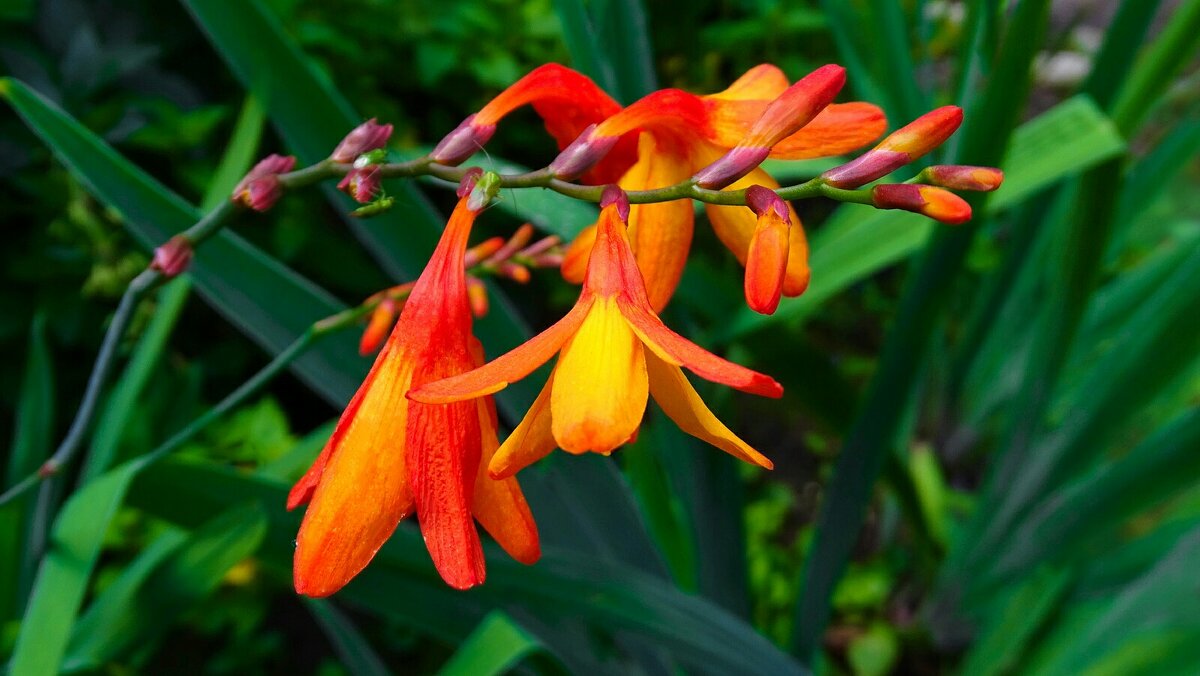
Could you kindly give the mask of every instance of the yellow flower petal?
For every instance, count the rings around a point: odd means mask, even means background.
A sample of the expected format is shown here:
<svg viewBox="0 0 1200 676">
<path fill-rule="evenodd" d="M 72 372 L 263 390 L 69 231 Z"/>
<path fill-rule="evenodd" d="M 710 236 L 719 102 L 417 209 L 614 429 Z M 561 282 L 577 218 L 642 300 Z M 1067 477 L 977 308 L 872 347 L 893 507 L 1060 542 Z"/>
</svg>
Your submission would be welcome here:
<svg viewBox="0 0 1200 676">
<path fill-rule="evenodd" d="M 773 469 L 773 463 L 734 434 L 712 414 L 689 383 L 680 368 L 662 361 L 654 353 L 650 352 L 645 355 L 649 377 L 650 391 L 654 399 L 663 410 L 683 431 L 704 441 L 744 461 L 769 469 Z"/>
<path fill-rule="evenodd" d="M 560 448 L 575 453 L 590 451 L 607 453 L 625 443 L 639 426 L 648 399 L 648 387 L 643 347 L 612 298 L 597 298 L 577 332 L 564 347 L 558 362 L 551 394 L 552 432 Z"/>
<path fill-rule="evenodd" d="M 558 446 L 551 431 L 551 393 L 554 381 L 553 372 L 546 384 L 523 419 L 499 448 L 491 459 L 487 470 L 494 480 L 509 477 L 552 452 Z"/>
</svg>

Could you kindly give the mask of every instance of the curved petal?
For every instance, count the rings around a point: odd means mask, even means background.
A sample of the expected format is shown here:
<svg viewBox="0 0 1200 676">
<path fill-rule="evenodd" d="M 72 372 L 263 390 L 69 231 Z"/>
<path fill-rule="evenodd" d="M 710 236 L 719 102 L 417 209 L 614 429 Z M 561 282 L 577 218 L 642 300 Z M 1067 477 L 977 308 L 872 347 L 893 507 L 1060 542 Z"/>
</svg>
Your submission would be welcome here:
<svg viewBox="0 0 1200 676">
<path fill-rule="evenodd" d="M 562 142 L 561 136 L 570 136 L 564 140 L 569 144 L 587 125 L 599 122 L 620 110 L 621 106 L 585 75 L 562 65 L 550 63 L 536 68 L 501 92 L 476 114 L 475 123 L 481 125 L 494 125 L 507 114 L 526 104 L 532 104 L 545 121 L 549 132 Z"/>
<path fill-rule="evenodd" d="M 789 82 L 787 77 L 780 68 L 772 64 L 761 64 L 748 70 L 724 90 L 720 92 L 706 96 L 706 99 L 762 101 L 764 105 L 777 98 L 789 87 Z"/>
<path fill-rule="evenodd" d="M 723 206 L 707 204 L 705 209 L 711 224 L 718 237 L 744 267 L 750 244 L 758 219 L 751 210 L 738 206 Z M 792 225 L 789 232 L 789 254 L 782 295 L 791 297 L 800 295 L 807 288 L 810 276 L 808 261 L 808 245 L 804 230 L 797 214 L 789 205 L 789 215 Z M 754 170 L 727 188 L 731 190 L 741 189 L 755 184 L 774 189 L 780 185 L 768 174 L 760 168 Z"/>
<path fill-rule="evenodd" d="M 782 386 L 770 377 L 728 361 L 709 352 L 671 330 L 653 313 L 623 298 L 618 298 L 617 303 L 623 316 L 628 320 L 628 324 L 648 348 L 663 361 L 675 366 L 684 366 L 705 379 L 724 384 L 746 392 L 774 398 L 782 396 Z"/>
<path fill-rule="evenodd" d="M 594 131 L 597 136 L 621 136 L 640 129 L 664 133 L 681 134 L 684 139 L 698 134 L 707 135 L 710 123 L 709 107 L 701 97 L 678 89 L 661 89 L 647 95 L 601 122 Z"/>
<path fill-rule="evenodd" d="M 553 436 L 561 448 L 573 453 L 594 452 L 607 453 L 625 443 L 641 423 L 648 397 L 648 388 L 643 347 L 612 298 L 598 298 L 576 333 L 562 349 L 551 390 L 551 424 Z"/>
<path fill-rule="evenodd" d="M 597 224 L 593 224 L 583 229 L 567 247 L 560 267 L 560 271 L 565 281 L 575 284 L 582 284 L 586 276 L 589 257 L 596 238 Z"/>
<path fill-rule="evenodd" d="M 867 145 L 879 138 L 887 130 L 886 116 L 878 106 L 861 102 L 839 104 L 831 104 L 804 127 L 773 146 L 769 156 L 778 159 L 804 159 L 842 155 Z"/>
<path fill-rule="evenodd" d="M 484 528 L 510 556 L 522 563 L 531 564 L 537 561 L 541 554 L 538 533 L 534 519 L 516 479 L 511 477 L 499 480 L 489 477 L 488 467 L 497 449 L 496 417 L 494 400 L 489 396 L 476 401 L 482 435 L 481 460 L 475 481 L 473 510 L 476 518 Z"/>
<path fill-rule="evenodd" d="M 424 384 L 408 393 L 410 399 L 427 403 L 447 403 L 492 394 L 503 389 L 510 383 L 523 378 L 551 358 L 584 321 L 592 302 L 590 298 L 582 297 L 575 307 L 565 316 L 549 328 L 518 347 L 483 366 L 450 378 Z"/>
<path fill-rule="evenodd" d="M 679 367 L 663 362 L 653 354 L 647 354 L 646 358 L 651 394 L 662 409 L 683 431 L 708 443 L 744 461 L 769 469 L 773 469 L 773 463 L 734 434 L 709 410 L 692 387 Z"/>
<path fill-rule="evenodd" d="M 399 521 L 412 511 L 414 504 L 406 468 L 405 429 L 409 404 L 404 395 L 412 376 L 412 364 L 402 350 L 388 350 L 381 357 L 355 398 L 359 403 L 344 412 L 330 445 L 317 462 L 324 465 L 299 531 L 294 559 L 294 580 L 297 593 L 315 597 L 326 596 L 338 590 L 366 566 L 394 530 Z M 297 501 L 297 489 L 288 501 Z"/>
<path fill-rule="evenodd" d="M 488 466 L 488 473 L 494 479 L 501 479 L 512 476 L 521 470 L 544 457 L 558 447 L 552 432 L 551 417 L 551 395 L 554 379 L 553 371 L 549 379 L 522 420 L 495 453 Z"/>
<path fill-rule="evenodd" d="M 650 304 L 657 311 L 666 306 L 679 283 L 687 260 L 694 229 L 694 211 L 690 200 L 677 200 L 669 202 L 631 205 L 628 222 L 628 237 L 644 281 Z M 639 160 L 622 178 L 618 185 L 626 190 L 639 190 L 669 186 L 686 179 L 693 173 L 685 151 L 670 139 L 658 139 L 650 133 L 642 133 L 639 140 L 638 151 Z"/>
</svg>

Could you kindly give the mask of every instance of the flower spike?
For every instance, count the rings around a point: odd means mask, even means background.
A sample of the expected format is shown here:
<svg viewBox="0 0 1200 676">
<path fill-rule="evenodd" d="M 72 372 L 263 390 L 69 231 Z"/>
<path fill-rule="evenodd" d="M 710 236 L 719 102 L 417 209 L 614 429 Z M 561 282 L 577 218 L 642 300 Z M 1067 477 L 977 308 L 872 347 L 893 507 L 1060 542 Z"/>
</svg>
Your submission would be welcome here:
<svg viewBox="0 0 1200 676">
<path fill-rule="evenodd" d="M 960 197 L 942 188 L 917 184 L 884 184 L 875 186 L 872 190 L 872 199 L 875 206 L 882 209 L 899 209 L 921 214 L 947 224 L 960 224 L 970 220 L 972 213 L 970 205 Z"/>
</svg>

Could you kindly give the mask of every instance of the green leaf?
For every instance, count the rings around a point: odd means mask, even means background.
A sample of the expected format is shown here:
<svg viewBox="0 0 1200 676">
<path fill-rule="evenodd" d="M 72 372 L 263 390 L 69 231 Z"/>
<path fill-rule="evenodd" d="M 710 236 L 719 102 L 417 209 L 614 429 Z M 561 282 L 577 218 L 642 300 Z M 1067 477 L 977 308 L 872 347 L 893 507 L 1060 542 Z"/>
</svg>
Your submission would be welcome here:
<svg viewBox="0 0 1200 676">
<path fill-rule="evenodd" d="M 876 81 L 880 83 L 887 95 L 885 109 L 893 127 L 900 127 L 926 112 L 926 105 L 915 76 L 916 70 L 912 56 L 912 50 L 908 27 L 903 5 L 892 0 L 869 0 L 870 14 L 865 28 L 874 36 L 873 47 Z"/>
<path fill-rule="evenodd" d="M 1172 14 L 1162 30 L 1139 60 L 1119 91 L 1112 106 L 1112 118 L 1123 134 L 1129 136 L 1135 131 L 1153 106 L 1153 102 L 1159 101 L 1180 69 L 1185 65 L 1200 46 L 1196 36 L 1200 29 L 1200 0 L 1184 0 Z"/>
<path fill-rule="evenodd" d="M 1030 643 L 1037 641 L 1053 614 L 1060 606 L 1074 578 L 1067 569 L 1044 566 L 1034 571 L 1016 585 L 1008 589 L 1005 598 L 998 602 L 965 659 L 961 673 L 983 676 L 997 676 L 1014 672 Z"/>
<path fill-rule="evenodd" d="M 180 542 L 172 533 L 164 536 L 173 545 L 165 556 L 152 547 L 141 555 L 81 616 L 74 629 L 63 669 L 94 668 L 142 646 L 151 645 L 169 629 L 175 619 L 211 594 L 232 567 L 253 554 L 261 544 L 267 528 L 266 515 L 255 505 L 231 508 L 205 523 Z M 153 559 L 155 565 L 149 566 L 139 563 L 142 557 Z"/>
<path fill-rule="evenodd" d="M 618 90 L 615 71 L 610 63 L 600 42 L 599 36 L 583 0 L 554 0 L 553 5 L 562 27 L 564 43 L 571 57 L 572 66 L 592 79 L 601 89 L 614 95 Z"/>
<path fill-rule="evenodd" d="M 270 353 L 280 352 L 316 321 L 344 309 L 344 305 L 324 291 L 226 229 L 198 248 L 188 275 L 204 298 L 233 324 Z M 96 197 L 122 214 L 125 225 L 147 251 L 195 223 L 201 215 L 191 206 L 138 169 L 51 102 L 16 79 L 0 80 L 0 93 Z M 354 336 L 342 335 L 329 337 L 291 365 L 298 376 L 334 405 L 341 405 L 350 398 L 366 370 L 367 363 L 358 356 Z"/>
<path fill-rule="evenodd" d="M 1091 72 L 1081 91 L 1091 97 L 1103 108 L 1108 108 L 1122 85 L 1126 82 L 1134 63 L 1137 52 L 1161 4 L 1161 0 L 1124 0 L 1106 29 L 1104 42 L 1093 61 Z"/>
<path fill-rule="evenodd" d="M 523 609 L 548 622 L 584 621 L 596 631 L 628 633 L 671 652 L 679 661 L 705 673 L 803 673 L 799 666 L 742 621 L 706 601 L 680 592 L 670 583 L 632 567 L 593 557 L 544 548 L 543 560 L 533 566 L 522 566 L 495 550 L 488 560 L 488 581 L 466 594 L 448 589 L 435 574 L 419 532 L 403 523 L 365 571 L 339 594 L 339 598 L 434 635 L 463 638 L 485 611 L 499 607 Z M 286 485 L 211 465 L 168 460 L 147 468 L 129 496 L 132 504 L 187 528 L 215 509 L 255 499 L 264 505 L 272 522 L 262 558 L 286 570 L 291 564 L 298 515 L 288 515 L 283 509 Z M 394 603 L 395 598 L 406 598 L 405 604 Z"/>
<path fill-rule="evenodd" d="M 383 676 L 390 673 L 383 661 L 361 634 L 356 626 L 332 603 L 326 600 L 304 597 L 304 602 L 330 641 L 346 669 L 355 676 Z"/>
<path fill-rule="evenodd" d="M 135 346 L 132 357 L 121 374 L 96 422 L 82 472 L 80 482 L 85 483 L 98 476 L 111 467 L 118 455 L 118 448 L 128 422 L 139 413 L 139 399 L 150 377 L 158 366 L 159 361 L 190 292 L 191 285 L 185 277 L 171 281 L 159 291 L 156 312 Z"/>
<path fill-rule="evenodd" d="M 265 112 L 261 104 L 252 96 L 248 96 L 244 102 L 232 135 L 200 205 L 201 211 L 208 212 L 214 209 L 230 195 L 237 184 L 253 165 L 256 160 L 265 122 Z"/>
<path fill-rule="evenodd" d="M 15 415 L 14 436 L 7 463 L 4 487 L 9 488 L 34 473 L 50 456 L 54 447 L 55 389 L 53 361 L 46 334 L 46 315 L 39 310 L 34 316 L 30 327 L 29 346 Z M 30 530 L 35 498 L 27 494 L 0 508 L 0 551 L 11 552 L 9 556 L 0 557 L 0 618 L 6 619 L 19 614 L 32 584 L 36 561 L 32 559 L 25 544 Z"/>
<path fill-rule="evenodd" d="M 620 102 L 628 104 L 648 94 L 657 88 L 653 62 L 652 43 L 645 11 L 641 0 L 592 0 L 590 8 L 603 56 L 612 66 L 616 88 L 611 94 Z"/>
<path fill-rule="evenodd" d="M 485 617 L 476 629 L 459 647 L 451 658 L 438 672 L 439 676 L 491 676 L 508 673 L 526 657 L 542 649 L 541 643 L 501 611 L 494 611 Z"/>
</svg>

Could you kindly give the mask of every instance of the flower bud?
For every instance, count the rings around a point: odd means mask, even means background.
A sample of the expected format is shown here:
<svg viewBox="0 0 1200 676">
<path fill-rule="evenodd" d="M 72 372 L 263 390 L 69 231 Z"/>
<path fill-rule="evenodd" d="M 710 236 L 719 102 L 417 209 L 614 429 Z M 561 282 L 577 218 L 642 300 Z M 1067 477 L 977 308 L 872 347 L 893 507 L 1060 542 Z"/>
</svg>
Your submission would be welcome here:
<svg viewBox="0 0 1200 676">
<path fill-rule="evenodd" d="M 604 136 L 595 134 L 596 124 L 590 125 L 555 158 L 547 168 L 553 176 L 565 180 L 571 180 L 577 178 L 605 157 L 608 153 L 619 140 L 619 136 Z"/>
<path fill-rule="evenodd" d="M 616 206 L 618 215 L 621 221 L 628 223 L 630 204 L 626 192 L 616 185 L 609 185 L 604 188 L 599 205 L 603 209 L 612 205 Z"/>
<path fill-rule="evenodd" d="M 830 64 L 816 70 L 792 85 L 767 106 L 744 140 L 715 162 L 696 173 L 692 179 L 698 186 L 708 189 L 721 189 L 744 176 L 764 161 L 773 146 L 805 126 L 830 104 L 844 85 L 846 79 L 845 68 Z"/>
<path fill-rule="evenodd" d="M 296 157 L 273 154 L 262 160 L 252 168 L 234 189 L 231 196 L 232 200 L 261 213 L 270 209 L 283 193 L 278 175 L 292 170 L 296 161 Z"/>
<path fill-rule="evenodd" d="M 374 164 L 361 168 L 352 168 L 339 183 L 338 188 L 349 195 L 359 203 L 364 204 L 372 202 L 379 193 L 381 188 L 382 173 L 379 166 Z"/>
<path fill-rule="evenodd" d="M 150 268 L 159 272 L 166 278 L 173 278 L 186 271 L 193 257 L 194 251 L 191 243 L 184 234 L 176 234 L 165 243 L 155 249 Z"/>
<path fill-rule="evenodd" d="M 358 156 L 373 150 L 384 148 L 394 129 L 392 124 L 381 125 L 377 123 L 376 119 L 372 118 L 352 130 L 339 144 L 330 156 L 331 160 L 338 163 L 349 163 L 354 161 Z"/>
<path fill-rule="evenodd" d="M 497 274 L 522 284 L 530 282 L 531 276 L 527 268 L 512 261 L 506 260 L 496 263 L 495 268 Z"/>
<path fill-rule="evenodd" d="M 751 186 L 747 191 L 747 204 L 759 217 L 750 242 L 745 266 L 744 291 L 748 306 L 753 310 L 762 314 L 771 314 L 777 309 L 783 290 L 790 249 L 790 212 L 786 203 L 773 191 L 760 186 Z"/>
<path fill-rule="evenodd" d="M 469 303 L 472 313 L 476 318 L 480 318 L 486 315 L 489 309 L 489 301 L 486 287 L 481 280 L 471 276 L 467 276 L 467 294 Z"/>
<path fill-rule="evenodd" d="M 875 207 L 885 209 L 899 209 L 918 213 L 947 224 L 959 224 L 970 220 L 972 213 L 970 205 L 960 197 L 942 188 L 917 184 L 885 184 L 875 186 L 872 190 L 872 199 Z"/>
<path fill-rule="evenodd" d="M 963 117 L 962 110 L 955 106 L 944 106 L 928 113 L 890 135 L 870 151 L 850 162 L 826 171 L 821 177 L 828 184 L 838 188 L 847 189 L 857 188 L 880 178 L 914 161 L 940 145 L 952 135 L 961 124 Z"/>
<path fill-rule="evenodd" d="M 495 132 L 495 125 L 475 125 L 476 114 L 471 114 L 458 127 L 441 140 L 430 154 L 430 158 L 438 163 L 451 166 L 455 166 L 462 163 L 485 145 Z"/>
<path fill-rule="evenodd" d="M 960 165 L 937 165 L 926 168 L 922 175 L 930 184 L 955 190 L 991 192 L 999 188 L 1003 181 L 1004 174 L 1000 169 L 989 167 L 966 166 Z"/>
<path fill-rule="evenodd" d="M 505 240 L 500 236 L 490 238 L 471 248 L 467 251 L 464 257 L 464 266 L 469 268 L 479 264 L 485 260 L 491 257 L 504 246 Z"/>
<path fill-rule="evenodd" d="M 396 318 L 403 306 L 404 301 L 390 298 L 384 298 L 371 313 L 367 328 L 363 332 L 360 342 L 359 349 L 360 355 L 366 356 L 377 351 L 387 336 Z"/>
<path fill-rule="evenodd" d="M 558 236 L 551 235 L 543 238 L 537 241 L 518 252 L 518 255 L 525 258 L 533 258 L 538 256 L 559 245 L 561 241 Z"/>
</svg>

